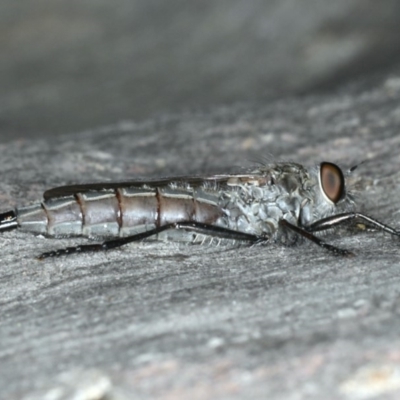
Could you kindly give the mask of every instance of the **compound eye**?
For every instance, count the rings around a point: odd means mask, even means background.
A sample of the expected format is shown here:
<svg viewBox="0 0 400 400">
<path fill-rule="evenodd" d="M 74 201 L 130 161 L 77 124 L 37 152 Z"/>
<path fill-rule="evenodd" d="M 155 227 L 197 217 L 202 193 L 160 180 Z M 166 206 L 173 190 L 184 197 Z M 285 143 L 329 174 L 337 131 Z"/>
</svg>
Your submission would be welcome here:
<svg viewBox="0 0 400 400">
<path fill-rule="evenodd" d="M 343 197 L 345 190 L 344 177 L 342 172 L 340 168 L 336 165 L 332 163 L 327 162 L 323 162 L 320 166 L 320 184 L 323 192 L 327 199 L 335 204 Z"/>
</svg>

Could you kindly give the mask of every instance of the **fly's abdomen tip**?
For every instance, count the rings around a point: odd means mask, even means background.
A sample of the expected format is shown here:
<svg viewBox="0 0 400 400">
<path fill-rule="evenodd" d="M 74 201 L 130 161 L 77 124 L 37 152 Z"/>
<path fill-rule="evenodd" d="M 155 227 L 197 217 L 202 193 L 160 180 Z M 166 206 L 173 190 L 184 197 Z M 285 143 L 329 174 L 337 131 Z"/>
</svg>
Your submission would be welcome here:
<svg viewBox="0 0 400 400">
<path fill-rule="evenodd" d="M 19 226 L 18 225 L 16 214 L 14 211 L 7 211 L 9 212 L 1 213 L 0 216 L 0 231 L 10 230 L 15 229 Z"/>
</svg>

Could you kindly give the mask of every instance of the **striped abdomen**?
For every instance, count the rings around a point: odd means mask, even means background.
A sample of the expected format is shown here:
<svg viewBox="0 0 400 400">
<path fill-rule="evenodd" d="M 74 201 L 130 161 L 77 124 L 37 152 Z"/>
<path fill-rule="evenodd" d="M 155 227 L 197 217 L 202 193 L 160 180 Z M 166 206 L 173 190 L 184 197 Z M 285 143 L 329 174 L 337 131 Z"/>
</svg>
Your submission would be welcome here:
<svg viewBox="0 0 400 400">
<path fill-rule="evenodd" d="M 158 188 L 144 188 L 130 187 L 112 190 L 92 191 L 80 193 L 65 197 L 49 199 L 40 204 L 18 209 L 17 214 L 18 225 L 24 230 L 51 236 L 125 237 L 170 223 L 184 221 L 195 221 L 210 224 L 214 223 L 224 214 L 218 204 L 218 196 L 201 188 L 195 189 L 177 189 L 168 187 Z"/>
</svg>

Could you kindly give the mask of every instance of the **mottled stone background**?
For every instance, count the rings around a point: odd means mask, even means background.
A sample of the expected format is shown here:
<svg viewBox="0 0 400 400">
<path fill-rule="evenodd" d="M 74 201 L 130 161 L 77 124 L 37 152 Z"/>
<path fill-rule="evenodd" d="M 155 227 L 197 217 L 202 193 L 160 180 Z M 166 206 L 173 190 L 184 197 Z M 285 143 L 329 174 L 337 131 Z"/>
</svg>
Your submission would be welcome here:
<svg viewBox="0 0 400 400">
<path fill-rule="evenodd" d="M 348 179 L 361 210 L 395 226 L 400 227 L 400 115 L 399 4 L 394 1 L 344 1 L 192 2 L 174 1 L 165 2 L 19 1 L 0 4 L 0 184 L 1 212 L 40 199 L 45 188 L 68 183 L 192 173 L 222 172 L 264 157 L 312 164 L 321 160 L 336 161 L 346 168 L 366 160 Z M 400 395 L 400 241 L 380 232 L 333 232 L 325 237 L 330 243 L 353 250 L 357 256 L 351 259 L 335 258 L 311 244 L 286 249 L 278 246 L 227 248 L 151 242 L 135 244 L 105 254 L 79 255 L 37 262 L 34 255 L 81 241 L 73 239 L 50 240 L 16 231 L 0 234 L 0 382 L 2 399 L 208 399 L 212 398 L 259 399 L 398 399 Z"/>
</svg>

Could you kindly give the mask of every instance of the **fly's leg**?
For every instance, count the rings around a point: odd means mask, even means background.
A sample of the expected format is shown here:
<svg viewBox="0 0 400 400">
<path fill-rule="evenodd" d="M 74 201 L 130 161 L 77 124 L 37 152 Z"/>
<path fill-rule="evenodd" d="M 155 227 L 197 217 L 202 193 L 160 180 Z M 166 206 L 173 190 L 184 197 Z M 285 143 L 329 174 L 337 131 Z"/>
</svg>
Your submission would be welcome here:
<svg viewBox="0 0 400 400">
<path fill-rule="evenodd" d="M 139 241 L 158 234 L 169 229 L 180 229 L 213 236 L 225 239 L 229 239 L 243 241 L 247 241 L 253 243 L 257 243 L 268 240 L 268 238 L 236 231 L 225 228 L 197 222 L 187 221 L 189 222 L 182 222 L 172 223 L 144 232 L 127 237 L 120 238 L 104 241 L 104 243 L 83 245 L 73 247 L 69 247 L 48 252 L 43 253 L 37 258 L 40 260 L 51 257 L 57 257 L 63 255 L 67 255 L 79 252 L 87 252 L 104 251 L 116 248 L 132 242 Z"/>
<path fill-rule="evenodd" d="M 329 251 L 333 254 L 339 256 L 354 256 L 354 253 L 347 250 L 338 248 L 327 243 L 321 239 L 315 236 L 307 229 L 302 228 L 292 224 L 284 219 L 279 222 L 281 226 L 291 230 L 295 232 L 325 249 Z M 324 228 L 327 229 L 329 228 Z"/>
<path fill-rule="evenodd" d="M 352 212 L 348 213 L 345 213 L 332 216 L 322 219 L 304 228 L 307 232 L 316 232 L 326 230 L 340 225 L 350 221 L 359 220 L 363 221 L 375 228 L 396 236 L 400 236 L 400 232 L 391 227 L 376 220 L 366 215 L 356 212 Z"/>
</svg>

